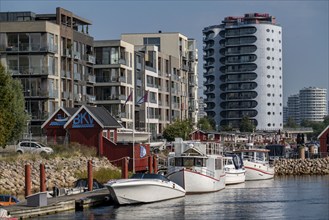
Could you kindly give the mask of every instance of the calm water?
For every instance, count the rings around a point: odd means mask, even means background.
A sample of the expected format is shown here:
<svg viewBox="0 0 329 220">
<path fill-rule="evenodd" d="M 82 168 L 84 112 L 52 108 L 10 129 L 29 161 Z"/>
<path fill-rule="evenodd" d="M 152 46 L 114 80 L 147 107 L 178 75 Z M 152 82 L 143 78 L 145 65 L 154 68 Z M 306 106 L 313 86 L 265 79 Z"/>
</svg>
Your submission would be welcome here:
<svg viewBox="0 0 329 220">
<path fill-rule="evenodd" d="M 41 219 L 141 219 L 225 219 L 329 219 L 329 175 L 325 176 L 280 177 L 271 180 L 257 181 L 251 181 L 241 184 L 232 186 L 228 186 L 223 190 L 218 192 L 212 193 L 193 195 L 188 195 L 184 198 L 175 199 L 151 204 L 116 207 L 112 206 L 106 206 L 94 208 L 79 212 L 69 212 L 38 218 Z"/>
</svg>

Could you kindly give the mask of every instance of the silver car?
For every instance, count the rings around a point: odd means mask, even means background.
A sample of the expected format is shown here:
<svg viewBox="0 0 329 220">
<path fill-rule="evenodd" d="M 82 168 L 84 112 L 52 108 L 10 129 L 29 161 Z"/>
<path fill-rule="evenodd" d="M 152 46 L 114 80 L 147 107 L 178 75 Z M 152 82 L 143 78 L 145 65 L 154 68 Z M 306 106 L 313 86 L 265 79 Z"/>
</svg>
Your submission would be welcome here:
<svg viewBox="0 0 329 220">
<path fill-rule="evenodd" d="M 18 153 L 31 153 L 46 154 L 50 154 L 54 152 L 52 148 L 48 147 L 41 143 L 33 141 L 22 141 L 18 143 L 16 151 Z"/>
</svg>

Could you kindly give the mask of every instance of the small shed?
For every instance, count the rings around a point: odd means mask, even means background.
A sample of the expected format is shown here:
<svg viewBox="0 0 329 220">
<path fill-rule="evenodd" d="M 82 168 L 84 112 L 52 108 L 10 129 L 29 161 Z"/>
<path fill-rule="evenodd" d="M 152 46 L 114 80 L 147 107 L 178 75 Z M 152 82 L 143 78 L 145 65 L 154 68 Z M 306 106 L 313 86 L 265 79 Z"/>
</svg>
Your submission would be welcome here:
<svg viewBox="0 0 329 220">
<path fill-rule="evenodd" d="M 41 127 L 46 130 L 48 143 L 55 144 L 60 144 L 76 142 L 87 146 L 96 147 L 99 156 L 105 156 L 116 165 L 121 166 L 121 160 L 125 157 L 129 157 L 129 170 L 133 170 L 133 163 L 135 166 L 135 171 L 143 171 L 147 170 L 148 164 L 148 159 L 151 155 L 149 144 L 131 143 L 117 143 L 118 128 L 122 128 L 122 125 L 103 107 L 94 107 L 82 105 L 80 108 L 60 108 L 51 116 L 48 119 Z"/>
<path fill-rule="evenodd" d="M 190 133 L 190 139 L 192 140 L 209 141 L 217 141 L 217 142 L 221 140 L 221 137 L 219 132 L 213 131 L 203 131 L 199 129 Z"/>
<path fill-rule="evenodd" d="M 329 154 L 329 125 L 319 134 L 318 138 L 320 142 L 320 148 L 319 152 L 322 158 L 323 157 L 328 156 Z"/>
</svg>

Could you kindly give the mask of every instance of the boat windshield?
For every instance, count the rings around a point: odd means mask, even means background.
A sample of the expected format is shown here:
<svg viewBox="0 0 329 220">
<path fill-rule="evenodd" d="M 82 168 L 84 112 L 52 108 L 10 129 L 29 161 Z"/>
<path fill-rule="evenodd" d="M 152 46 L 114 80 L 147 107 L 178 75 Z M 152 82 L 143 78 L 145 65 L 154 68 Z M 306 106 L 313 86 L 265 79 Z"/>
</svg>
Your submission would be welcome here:
<svg viewBox="0 0 329 220">
<path fill-rule="evenodd" d="M 170 160 L 170 165 L 173 166 L 179 166 L 190 167 L 194 166 L 199 167 L 205 167 L 206 165 L 206 158 L 196 157 L 175 157 L 177 158 L 172 158 L 171 162 Z"/>
<path fill-rule="evenodd" d="M 159 179 L 165 181 L 169 181 L 165 176 L 158 174 L 140 173 L 136 173 L 138 174 L 133 174 L 131 177 L 131 179 Z"/>
</svg>

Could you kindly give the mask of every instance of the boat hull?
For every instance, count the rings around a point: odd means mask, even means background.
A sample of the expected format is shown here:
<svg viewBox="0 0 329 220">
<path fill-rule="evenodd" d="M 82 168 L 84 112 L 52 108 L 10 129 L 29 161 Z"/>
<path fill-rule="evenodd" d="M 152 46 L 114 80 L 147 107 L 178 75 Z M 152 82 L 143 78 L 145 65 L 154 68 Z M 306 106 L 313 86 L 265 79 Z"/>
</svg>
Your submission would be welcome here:
<svg viewBox="0 0 329 220">
<path fill-rule="evenodd" d="M 247 161 L 244 161 L 246 172 L 246 179 L 247 181 L 254 180 L 262 180 L 274 178 L 274 168 L 269 166 L 268 164 L 264 164 Z"/>
<path fill-rule="evenodd" d="M 118 204 L 122 205 L 142 203 L 150 203 L 165 200 L 177 198 L 185 196 L 185 190 L 178 185 L 172 182 L 167 182 L 159 180 L 135 180 L 130 179 L 126 180 L 122 180 L 112 181 L 104 185 L 109 189 L 109 190 L 112 197 Z"/>
<path fill-rule="evenodd" d="M 225 172 L 222 176 L 218 175 L 218 178 L 213 177 L 194 171 L 190 169 L 183 168 L 167 175 L 167 178 L 176 183 L 184 188 L 187 194 L 212 192 L 217 191 L 218 191 L 225 188 Z"/>
<path fill-rule="evenodd" d="M 244 170 L 234 170 L 232 171 L 226 171 L 225 183 L 226 185 L 237 184 L 245 182 L 246 178 L 246 171 Z"/>
</svg>

